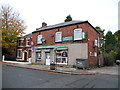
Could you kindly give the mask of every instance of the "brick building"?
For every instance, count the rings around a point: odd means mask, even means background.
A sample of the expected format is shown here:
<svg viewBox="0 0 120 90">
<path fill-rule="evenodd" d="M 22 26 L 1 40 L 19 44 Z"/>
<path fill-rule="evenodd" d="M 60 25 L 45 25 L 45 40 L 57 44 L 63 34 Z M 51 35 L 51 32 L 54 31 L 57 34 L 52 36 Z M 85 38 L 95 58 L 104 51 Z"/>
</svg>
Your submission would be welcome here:
<svg viewBox="0 0 120 90">
<path fill-rule="evenodd" d="M 37 63 L 46 65 L 50 65 L 51 60 L 57 64 L 64 65 L 76 65 L 76 60 L 80 60 L 84 62 L 85 63 L 85 67 L 89 67 L 93 66 L 102 65 L 103 62 L 101 58 L 100 51 L 99 36 L 100 38 L 99 32 L 87 21 L 68 21 L 70 22 L 66 22 L 54 25 L 48 26 L 47 25 L 45 22 L 43 23 L 41 28 L 37 28 L 36 31 L 32 32 L 31 38 L 32 37 L 33 46 L 31 47 L 30 47 L 32 51 L 32 63 Z M 28 57 L 28 50 L 24 49 L 26 50 L 22 50 L 23 54 L 23 58 L 25 59 L 25 54 Z M 27 54 L 24 53 L 26 53 L 27 51 Z"/>
<path fill-rule="evenodd" d="M 17 44 L 18 42 L 17 51 L 17 56 L 16 60 L 21 61 L 29 61 L 31 59 L 32 51 L 30 50 L 32 50 L 31 46 L 30 42 L 31 44 L 32 36 L 31 38 L 32 34 L 28 34 L 26 35 L 21 37 L 20 36 L 18 41 Z"/>
</svg>

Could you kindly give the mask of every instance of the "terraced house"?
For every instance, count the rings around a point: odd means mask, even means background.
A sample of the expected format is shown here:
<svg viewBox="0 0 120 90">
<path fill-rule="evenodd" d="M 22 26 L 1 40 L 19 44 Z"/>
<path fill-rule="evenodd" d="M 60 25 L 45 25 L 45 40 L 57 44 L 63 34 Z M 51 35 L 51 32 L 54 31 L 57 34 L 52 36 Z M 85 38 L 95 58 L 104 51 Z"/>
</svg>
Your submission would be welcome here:
<svg viewBox="0 0 120 90">
<path fill-rule="evenodd" d="M 103 61 L 100 54 L 100 44 L 99 38 L 100 36 L 98 31 L 87 21 L 71 21 L 67 22 L 61 23 L 55 25 L 47 26 L 48 25 L 44 22 L 42 23 L 42 27 L 36 29 L 36 31 L 32 32 L 31 37 L 32 37 L 31 40 L 32 44 L 31 45 L 31 49 L 30 49 L 32 53 L 31 54 L 32 63 L 37 63 L 45 65 L 50 65 L 50 62 L 55 62 L 56 64 L 63 65 L 75 65 L 79 63 L 80 66 L 84 65 L 85 67 L 89 67 L 93 66 L 102 65 L 103 63 Z M 23 57 L 25 60 L 25 53 L 24 51 Z M 28 54 L 26 54 L 27 58 L 28 60 Z"/>
<path fill-rule="evenodd" d="M 31 35 L 33 34 L 28 34 L 22 37 L 19 37 L 17 49 L 17 55 L 16 60 L 21 61 L 30 61 L 32 58 L 32 53 L 31 49 L 32 51 L 31 44 L 32 39 Z"/>
</svg>

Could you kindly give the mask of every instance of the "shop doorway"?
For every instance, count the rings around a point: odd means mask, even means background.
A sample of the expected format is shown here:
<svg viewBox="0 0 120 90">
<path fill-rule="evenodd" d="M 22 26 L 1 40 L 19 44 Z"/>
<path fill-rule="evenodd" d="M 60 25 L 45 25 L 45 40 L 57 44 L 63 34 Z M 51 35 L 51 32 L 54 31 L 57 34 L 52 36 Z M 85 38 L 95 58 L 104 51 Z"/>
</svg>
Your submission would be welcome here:
<svg viewBox="0 0 120 90">
<path fill-rule="evenodd" d="M 45 54 L 46 58 L 46 65 L 50 65 L 50 52 L 46 52 Z"/>
<path fill-rule="evenodd" d="M 24 52 L 24 61 L 27 61 L 27 52 Z"/>
</svg>

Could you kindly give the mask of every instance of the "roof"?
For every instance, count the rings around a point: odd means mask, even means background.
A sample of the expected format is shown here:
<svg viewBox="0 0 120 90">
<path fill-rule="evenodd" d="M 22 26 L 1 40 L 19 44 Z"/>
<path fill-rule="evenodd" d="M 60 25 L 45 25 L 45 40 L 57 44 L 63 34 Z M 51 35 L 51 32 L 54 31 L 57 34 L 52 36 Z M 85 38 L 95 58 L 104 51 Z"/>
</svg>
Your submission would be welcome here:
<svg viewBox="0 0 120 90">
<path fill-rule="evenodd" d="M 91 28 L 94 28 L 96 32 L 100 33 L 87 21 L 83 21 L 73 20 L 74 21 L 65 22 L 57 24 L 44 27 L 39 28 L 35 29 L 37 30 L 31 33 L 35 33 L 47 30 L 59 28 L 67 26 L 75 25 L 80 24 L 87 23 L 91 26 L 93 27 Z"/>
<path fill-rule="evenodd" d="M 22 37 L 31 37 L 32 33 L 30 33 L 24 36 Z"/>
</svg>

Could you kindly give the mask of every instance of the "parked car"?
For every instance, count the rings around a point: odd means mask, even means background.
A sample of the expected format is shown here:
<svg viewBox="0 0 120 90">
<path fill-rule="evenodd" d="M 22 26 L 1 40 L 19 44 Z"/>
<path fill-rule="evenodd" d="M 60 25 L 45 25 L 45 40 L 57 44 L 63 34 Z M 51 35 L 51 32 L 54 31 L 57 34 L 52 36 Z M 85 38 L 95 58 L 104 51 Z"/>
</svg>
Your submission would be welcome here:
<svg viewBox="0 0 120 90">
<path fill-rule="evenodd" d="M 116 64 L 119 65 L 120 64 L 120 60 L 116 60 Z"/>
</svg>

